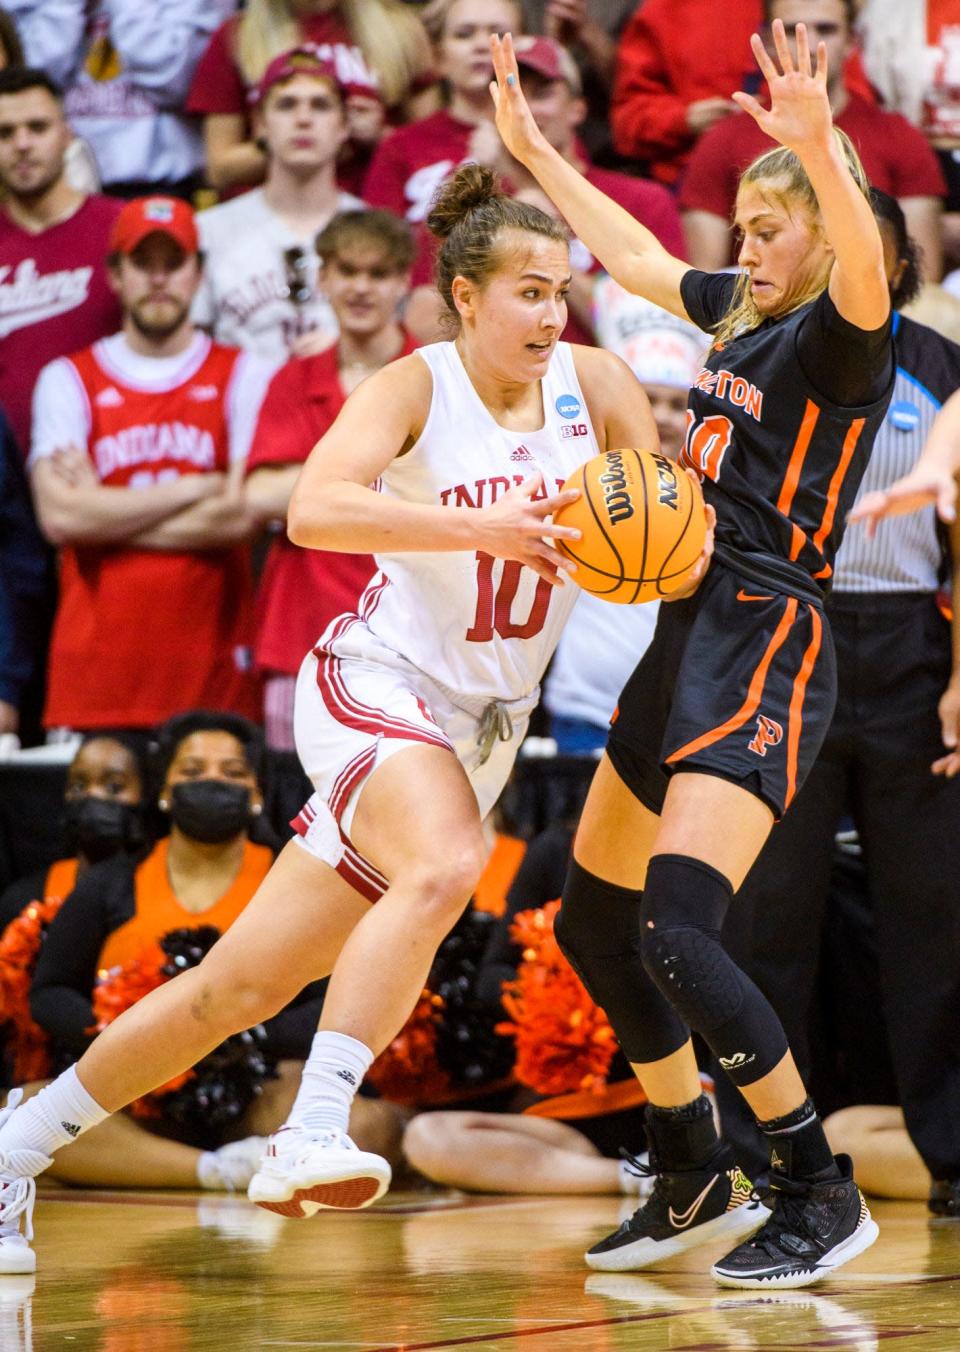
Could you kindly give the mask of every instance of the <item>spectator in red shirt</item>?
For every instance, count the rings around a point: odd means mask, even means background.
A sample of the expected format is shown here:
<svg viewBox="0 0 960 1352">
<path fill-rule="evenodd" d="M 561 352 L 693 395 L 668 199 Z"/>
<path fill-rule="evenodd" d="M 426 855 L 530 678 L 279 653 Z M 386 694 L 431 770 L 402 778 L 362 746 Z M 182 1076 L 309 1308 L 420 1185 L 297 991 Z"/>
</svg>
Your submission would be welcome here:
<svg viewBox="0 0 960 1352">
<path fill-rule="evenodd" d="M 24 458 L 30 449 L 30 400 L 39 369 L 56 357 L 114 331 L 120 320 L 120 309 L 103 267 L 109 234 L 123 203 L 102 196 L 87 196 L 68 185 L 63 163 L 71 138 L 57 85 L 42 71 L 20 67 L 0 71 L 0 311 L 0 401 Z"/>
<path fill-rule="evenodd" d="M 642 0 L 621 39 L 611 113 L 615 147 L 621 154 L 646 161 L 653 177 L 666 184 L 676 183 L 697 140 L 714 125 L 738 111 L 730 96 L 739 89 L 756 95 L 760 83 L 749 39 L 762 23 L 762 0 L 729 0 L 722 5 L 713 0 Z"/>
<path fill-rule="evenodd" d="M 388 209 L 416 223 L 425 220 L 438 187 L 467 159 L 480 159 L 474 148 L 474 135 L 490 131 L 494 110 L 488 87 L 493 75 L 489 46 L 490 35 L 506 31 L 522 32 L 519 0 L 433 0 L 424 13 L 424 22 L 435 44 L 435 67 L 446 89 L 446 106 L 431 115 L 398 130 L 384 139 L 373 156 L 362 194 L 369 205 Z"/>
<path fill-rule="evenodd" d="M 430 44 L 419 20 L 401 0 L 249 0 L 242 12 L 218 28 L 197 68 L 187 104 L 187 111 L 203 115 L 208 179 L 219 190 L 254 185 L 264 180 L 267 159 L 252 137 L 247 106 L 248 93 L 257 86 L 270 62 L 282 53 L 305 44 L 317 45 L 336 66 L 341 83 L 352 86 L 347 108 L 355 150 L 362 157 L 374 147 L 383 131 L 383 106 L 373 92 L 379 88 L 386 106 L 395 110 L 409 102 L 412 91 L 432 82 Z M 353 181 L 343 186 L 358 191 Z"/>
<path fill-rule="evenodd" d="M 262 518 L 282 524 L 300 468 L 319 438 L 329 429 L 349 394 L 368 375 L 416 346 L 396 319 L 399 306 L 408 293 L 415 246 L 411 228 L 388 211 L 342 212 L 320 233 L 315 245 L 322 264 L 319 280 L 340 325 L 339 341 L 316 354 L 290 360 L 273 378 L 261 410 L 246 467 L 248 503 Z M 371 556 L 314 551 L 293 545 L 282 530 L 273 541 L 260 586 L 256 650 L 257 666 L 265 673 L 264 702 L 267 743 L 274 750 L 293 751 L 293 694 L 300 663 L 335 616 L 355 610 L 358 598 L 375 569 Z"/>
<path fill-rule="evenodd" d="M 581 171 L 587 179 L 643 223 L 674 256 L 685 257 L 685 245 L 679 213 L 670 192 L 661 185 L 593 166 L 576 134 L 586 112 L 578 69 L 565 49 L 550 38 L 526 36 L 515 39 L 516 57 L 523 73 L 525 93 L 533 115 L 550 144 Z M 473 154 L 483 163 L 499 171 L 516 196 L 557 217 L 558 211 L 529 173 L 507 153 L 493 125 L 487 122 L 473 134 Z M 570 255 L 573 282 L 568 296 L 568 323 L 563 335 L 564 341 L 593 344 L 593 276 L 601 267 L 580 240 L 572 240 Z M 410 316 L 410 326 L 422 341 L 440 336 L 443 305 L 432 283 L 432 254 L 423 248 L 413 277 L 419 289 Z"/>
<path fill-rule="evenodd" d="M 866 73 L 888 108 L 902 114 L 923 132 L 935 150 L 948 185 L 943 222 L 944 248 L 952 266 L 960 265 L 960 82 L 956 73 L 960 50 L 960 0 L 915 0 L 907 6 L 900 0 L 863 0 L 856 23 Z"/>
<path fill-rule="evenodd" d="M 899 114 L 887 112 L 844 86 L 844 60 L 852 45 L 849 0 L 766 0 L 766 20 L 781 19 L 791 42 L 798 22 L 805 22 L 812 38 L 825 42 L 828 54 L 828 93 L 835 123 L 851 137 L 872 185 L 897 198 L 907 219 L 909 232 L 923 250 L 927 279 L 938 280 L 942 266 L 940 220 L 945 183 L 934 153 L 921 133 Z M 774 145 L 749 114 L 739 112 L 705 134 L 691 157 L 680 194 L 691 259 L 695 267 L 713 271 L 733 261 L 731 221 L 739 174 L 748 163 Z"/>
<path fill-rule="evenodd" d="M 194 214 L 181 199 L 156 197 L 131 201 L 117 219 L 110 243 L 110 278 L 124 309 L 123 331 L 45 367 L 37 383 L 30 468 L 40 524 L 49 540 L 61 548 L 60 599 L 51 643 L 45 725 L 90 730 L 107 727 L 148 728 L 177 712 L 200 706 L 255 715 L 258 702 L 247 649 L 252 637 L 252 587 L 247 540 L 254 523 L 242 496 L 242 468 L 260 403 L 274 366 L 255 355 L 218 345 L 194 328 L 188 315 L 202 273 Z"/>
</svg>

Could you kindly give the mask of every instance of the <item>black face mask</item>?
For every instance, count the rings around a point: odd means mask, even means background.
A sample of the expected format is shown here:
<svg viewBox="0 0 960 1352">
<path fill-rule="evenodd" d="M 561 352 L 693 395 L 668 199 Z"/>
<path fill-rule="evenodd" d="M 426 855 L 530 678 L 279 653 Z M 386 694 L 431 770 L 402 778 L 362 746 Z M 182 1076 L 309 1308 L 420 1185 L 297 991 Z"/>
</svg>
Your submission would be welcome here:
<svg viewBox="0 0 960 1352">
<path fill-rule="evenodd" d="M 171 819 L 184 835 L 202 843 L 223 843 L 239 835 L 247 828 L 252 814 L 250 789 L 246 786 L 213 779 L 199 779 L 177 783 L 172 790 L 169 810 Z"/>
<path fill-rule="evenodd" d="M 137 806 L 112 799 L 103 799 L 93 795 L 66 801 L 64 836 L 68 854 L 81 854 L 91 862 L 98 862 L 126 850 L 134 850 L 142 844 L 144 838 L 142 810 Z"/>
</svg>

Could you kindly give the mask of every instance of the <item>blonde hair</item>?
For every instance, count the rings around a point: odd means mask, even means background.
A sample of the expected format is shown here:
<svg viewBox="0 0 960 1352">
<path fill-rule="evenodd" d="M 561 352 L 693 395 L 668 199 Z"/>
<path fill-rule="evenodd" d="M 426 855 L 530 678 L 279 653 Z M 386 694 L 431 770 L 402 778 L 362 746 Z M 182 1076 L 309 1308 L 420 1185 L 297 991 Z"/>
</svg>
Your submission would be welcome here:
<svg viewBox="0 0 960 1352">
<path fill-rule="evenodd" d="M 420 19 L 432 42 L 436 44 L 442 40 L 449 13 L 457 0 L 430 0 L 421 10 Z M 515 10 L 518 22 L 513 29 L 514 35 L 522 31 L 522 0 L 507 0 Z"/>
<path fill-rule="evenodd" d="M 763 184 L 763 194 L 789 211 L 799 205 L 808 212 L 816 233 L 823 233 L 819 205 L 812 185 L 797 155 L 786 147 L 780 146 L 755 159 L 741 175 L 739 188 Z M 751 294 L 748 274 L 742 273 L 738 279 L 731 306 L 717 328 L 714 343 L 724 343 L 759 326 L 766 316 L 759 311 Z M 833 135 L 851 174 L 864 197 L 869 201 L 869 182 L 853 144 L 841 129 L 834 127 Z M 812 277 L 793 301 L 787 313 L 791 313 L 817 297 L 828 285 L 832 262 L 828 257 L 819 273 Z"/>
<path fill-rule="evenodd" d="M 385 102 L 390 106 L 400 103 L 408 96 L 412 82 L 431 69 L 432 57 L 429 40 L 421 22 L 401 0 L 341 0 L 338 6 L 353 40 L 360 49 L 370 69 L 376 74 Z M 251 87 L 258 83 L 271 59 L 305 42 L 305 33 L 287 0 L 249 0 L 236 28 L 236 59 L 246 83 Z"/>
</svg>

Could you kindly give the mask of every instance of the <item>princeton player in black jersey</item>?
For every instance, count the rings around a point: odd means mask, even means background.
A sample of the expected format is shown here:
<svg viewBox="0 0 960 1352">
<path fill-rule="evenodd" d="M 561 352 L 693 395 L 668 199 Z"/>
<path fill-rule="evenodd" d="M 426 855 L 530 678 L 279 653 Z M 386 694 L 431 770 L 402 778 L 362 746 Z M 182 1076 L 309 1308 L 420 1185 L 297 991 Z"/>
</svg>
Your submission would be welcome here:
<svg viewBox="0 0 960 1352">
<path fill-rule="evenodd" d="M 894 374 L 890 304 L 880 237 L 861 166 L 848 140 L 832 126 L 822 42 L 813 62 L 802 23 L 790 48 L 781 21 L 773 22 L 774 60 L 756 35 L 752 47 L 771 94 L 769 110 L 742 92 L 733 97 L 779 145 L 744 171 L 735 206 L 741 276 L 705 274 L 670 256 L 650 233 L 561 161 L 539 132 L 521 93 L 511 39 L 493 40 L 497 125 L 509 150 L 533 173 L 571 227 L 622 285 L 714 334 L 714 344 L 691 390 L 683 462 L 697 472 L 717 518 L 713 566 L 690 595 L 662 608 L 654 641 L 625 688 L 584 810 L 557 924 L 557 938 L 598 1004 L 605 1009 L 650 1101 L 646 1123 L 657 1185 L 644 1207 L 586 1255 L 591 1267 L 610 1270 L 639 1268 L 716 1237 L 752 1234 L 712 1267 L 722 1285 L 765 1288 L 807 1286 L 863 1251 L 878 1235 L 845 1156 L 833 1157 L 774 1010 L 719 943 L 724 915 L 777 818 L 787 810 L 823 742 L 837 696 L 833 646 L 822 607 L 843 525 L 891 395 Z M 746 1100 L 770 1146 L 765 1210 L 749 1200 L 750 1188 L 729 1147 L 719 1139 L 697 1073 L 690 1031 L 700 1032 Z"/>
</svg>

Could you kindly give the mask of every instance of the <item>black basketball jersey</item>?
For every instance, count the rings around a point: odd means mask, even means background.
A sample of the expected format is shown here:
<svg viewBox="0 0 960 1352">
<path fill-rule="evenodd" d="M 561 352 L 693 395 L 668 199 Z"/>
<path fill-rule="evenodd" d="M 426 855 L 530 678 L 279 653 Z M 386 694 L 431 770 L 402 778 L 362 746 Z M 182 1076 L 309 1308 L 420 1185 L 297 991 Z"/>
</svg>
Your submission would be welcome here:
<svg viewBox="0 0 960 1352">
<path fill-rule="evenodd" d="M 853 408 L 835 404 L 815 389 L 803 371 L 797 353 L 798 333 L 815 305 L 832 304 L 824 294 L 785 317 L 765 320 L 758 328 L 712 348 L 689 393 L 686 440 L 680 463 L 693 468 L 701 478 L 705 498 L 717 511 L 716 543 L 746 554 L 766 554 L 795 563 L 822 586 L 827 585 L 849 511 L 891 396 L 894 364 L 888 353 L 889 385 L 876 402 Z M 689 271 L 682 280 L 683 301 L 692 319 L 708 332 L 714 330 L 731 304 L 737 277 Z"/>
</svg>

